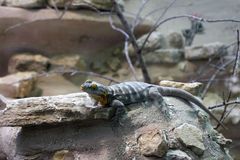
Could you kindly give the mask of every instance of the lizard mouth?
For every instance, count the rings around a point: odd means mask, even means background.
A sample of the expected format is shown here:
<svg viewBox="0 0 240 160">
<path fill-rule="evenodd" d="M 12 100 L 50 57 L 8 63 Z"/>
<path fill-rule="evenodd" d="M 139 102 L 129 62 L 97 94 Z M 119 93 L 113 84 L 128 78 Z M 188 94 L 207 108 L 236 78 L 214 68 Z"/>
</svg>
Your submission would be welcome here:
<svg viewBox="0 0 240 160">
<path fill-rule="evenodd" d="M 82 91 L 84 91 L 84 88 L 81 84 L 80 89 Z"/>
</svg>

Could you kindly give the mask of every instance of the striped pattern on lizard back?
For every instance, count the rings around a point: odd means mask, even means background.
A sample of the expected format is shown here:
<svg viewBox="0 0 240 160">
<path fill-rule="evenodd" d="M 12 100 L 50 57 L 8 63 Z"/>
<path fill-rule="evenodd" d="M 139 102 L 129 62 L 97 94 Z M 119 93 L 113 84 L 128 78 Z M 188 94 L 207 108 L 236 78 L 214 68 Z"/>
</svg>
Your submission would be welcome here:
<svg viewBox="0 0 240 160">
<path fill-rule="evenodd" d="M 141 82 L 124 82 L 122 83 L 109 86 L 108 87 L 108 91 L 111 99 L 116 99 L 120 101 L 125 105 L 131 104 L 133 103 L 137 103 L 146 101 L 148 97 L 148 92 L 147 88 L 152 86 L 154 86 L 149 84 Z"/>
</svg>

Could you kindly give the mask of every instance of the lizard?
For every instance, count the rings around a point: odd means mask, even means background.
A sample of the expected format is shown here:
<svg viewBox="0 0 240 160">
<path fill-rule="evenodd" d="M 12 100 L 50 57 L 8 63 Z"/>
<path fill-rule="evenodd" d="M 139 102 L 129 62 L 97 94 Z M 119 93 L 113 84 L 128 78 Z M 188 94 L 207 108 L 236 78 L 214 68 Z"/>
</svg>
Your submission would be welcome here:
<svg viewBox="0 0 240 160">
<path fill-rule="evenodd" d="M 189 102 L 191 102 L 197 105 L 198 106 L 209 115 L 216 121 L 225 129 L 227 129 L 226 128 L 223 123 L 219 120 L 204 106 L 202 102 L 190 93 L 184 90 L 177 88 L 169 87 L 165 87 L 157 85 L 134 81 L 120 83 L 108 86 L 106 86 L 97 82 L 91 80 L 87 80 L 80 86 L 81 90 L 89 94 L 92 98 L 96 100 L 96 102 L 101 104 L 102 107 L 123 107 L 131 104 L 144 102 L 149 100 L 150 99 L 159 99 L 163 102 L 163 96 L 170 96 L 174 97 L 181 98 Z"/>
</svg>

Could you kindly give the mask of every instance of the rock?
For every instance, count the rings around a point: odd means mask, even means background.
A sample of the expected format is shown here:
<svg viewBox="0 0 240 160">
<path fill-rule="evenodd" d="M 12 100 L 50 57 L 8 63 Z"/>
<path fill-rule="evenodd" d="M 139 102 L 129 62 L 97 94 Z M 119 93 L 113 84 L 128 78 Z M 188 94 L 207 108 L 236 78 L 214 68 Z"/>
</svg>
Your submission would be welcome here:
<svg viewBox="0 0 240 160">
<path fill-rule="evenodd" d="M 20 72 L 13 74 L 3 77 L 0 78 L 0 93 L 7 97 L 16 98 L 21 98 L 31 96 L 38 96 L 36 95 L 32 95 L 33 91 L 37 89 L 36 86 L 36 76 L 37 76 L 36 72 Z"/>
<path fill-rule="evenodd" d="M 23 54 L 19 54 L 10 58 L 8 66 L 8 72 L 11 73 L 21 72 L 28 71 L 43 72 L 47 71 L 50 65 L 49 59 L 48 58 L 41 55 L 35 55 Z"/>
<path fill-rule="evenodd" d="M 145 45 L 144 50 L 143 48 L 144 52 L 144 53 L 151 52 L 157 50 L 157 49 L 166 48 L 166 42 L 165 38 L 160 32 L 156 31 L 152 33 Z M 143 44 L 145 40 L 148 35 L 148 33 L 140 37 L 137 41 L 138 45 L 141 46 L 143 45 L 141 44 Z M 133 45 L 129 45 L 128 50 L 129 50 L 129 54 L 132 55 L 134 50 L 132 46 Z"/>
<path fill-rule="evenodd" d="M 144 55 L 145 62 L 148 64 L 157 64 L 164 63 L 171 64 L 175 64 L 179 62 L 183 59 L 183 54 L 184 54 L 183 50 L 175 49 L 160 49 L 156 50 L 148 54 Z"/>
<path fill-rule="evenodd" d="M 190 157 L 184 152 L 180 150 L 168 150 L 168 151 L 165 157 L 166 160 L 192 160 L 192 158 Z"/>
<path fill-rule="evenodd" d="M 33 8 L 42 8 L 46 6 L 46 1 L 44 0 L 5 0 L 3 3 L 4 5 L 12 7 L 17 7 L 30 9 Z"/>
<path fill-rule="evenodd" d="M 156 129 L 155 130 L 151 130 L 147 132 L 140 134 L 137 139 L 137 142 L 139 146 L 141 154 L 145 155 L 146 156 L 152 156 L 163 157 L 163 156 L 167 151 L 169 147 L 168 146 L 166 138 L 166 135 L 165 135 L 160 131 Z"/>
<path fill-rule="evenodd" d="M 153 82 L 158 83 L 159 83 L 164 80 L 173 81 L 174 80 L 173 77 L 169 76 L 159 76 L 155 78 Z"/>
<path fill-rule="evenodd" d="M 85 70 L 86 68 L 86 64 L 84 60 L 79 56 L 81 55 L 77 55 L 78 54 L 74 55 L 70 55 L 56 56 L 50 59 L 51 67 L 52 65 L 51 69 L 57 67 L 69 68 L 73 68 L 73 69 L 75 68 L 81 70 Z"/>
<path fill-rule="evenodd" d="M 70 9 L 74 9 L 82 7 L 91 6 L 98 9 L 103 10 L 111 10 L 112 6 L 111 0 L 73 0 L 72 2 L 68 0 L 49 0 L 48 2 L 50 6 L 57 6 L 59 8 L 64 8 L 64 6 L 69 6 Z M 123 9 L 124 6 L 124 1 L 120 0 L 118 0 L 118 2 Z"/>
<path fill-rule="evenodd" d="M 131 72 L 127 69 L 125 68 L 121 68 L 118 70 L 118 74 L 121 76 L 128 76 L 130 73 Z"/>
<path fill-rule="evenodd" d="M 177 139 L 181 142 L 187 147 L 191 149 L 192 151 L 198 155 L 202 155 L 205 150 L 205 148 L 203 142 L 203 135 L 202 131 L 195 126 L 190 124 L 185 123 L 175 129 L 174 132 L 175 135 Z"/>
<path fill-rule="evenodd" d="M 231 143 L 232 145 L 232 140 L 230 139 L 225 138 L 222 134 L 223 133 L 218 133 L 218 132 L 214 130 L 214 135 L 212 135 L 213 140 L 219 144 L 220 145 L 224 147 L 229 146 Z"/>
<path fill-rule="evenodd" d="M 184 40 L 182 34 L 177 32 L 173 32 L 171 33 L 166 36 L 166 37 L 168 45 L 168 48 L 183 49 L 184 47 Z"/>
<path fill-rule="evenodd" d="M 74 156 L 72 152 L 71 154 L 71 151 L 67 150 L 60 150 L 62 151 L 58 151 L 54 153 L 52 160 L 74 160 Z"/>
<path fill-rule="evenodd" d="M 107 65 L 106 64 L 106 63 L 98 61 L 91 63 L 90 66 L 91 70 L 93 70 L 95 72 L 102 74 L 108 73 L 109 71 L 109 69 Z"/>
<path fill-rule="evenodd" d="M 193 73 L 197 71 L 198 68 L 199 70 L 199 68 L 196 64 L 189 61 L 183 61 L 179 63 L 178 64 L 178 69 L 183 72 L 185 73 L 189 73 L 187 74 L 192 73 Z"/>
<path fill-rule="evenodd" d="M 108 61 L 106 62 L 108 66 L 111 70 L 115 72 L 116 71 L 121 67 L 121 61 L 117 58 L 112 57 L 114 58 L 110 61 Z"/>
<path fill-rule="evenodd" d="M 53 57 L 50 61 L 51 65 L 51 70 L 62 73 L 65 78 L 74 84 L 78 86 L 85 80 L 86 80 L 86 77 L 84 76 L 80 76 L 83 75 L 77 72 L 80 71 L 85 71 L 87 67 L 85 66 L 87 66 L 84 59 L 79 55 L 75 54 L 77 55 L 67 55 L 57 56 Z"/>
<path fill-rule="evenodd" d="M 21 127 L 0 127 L 0 153 L 1 153 L 6 156 L 6 160 L 12 160 L 16 159 L 14 157 L 16 154 L 16 142 L 19 131 L 20 133 Z M 2 158 L 1 155 L 0 158 Z M 0 159 L 3 160 L 5 159 Z"/>
<path fill-rule="evenodd" d="M 172 81 L 166 80 L 162 80 L 159 84 L 160 86 L 171 87 L 178 88 L 188 91 L 186 92 L 190 92 L 191 94 L 199 96 L 199 95 L 201 92 L 201 90 L 203 86 L 203 84 L 198 82 L 190 83 L 185 83 Z"/>
<path fill-rule="evenodd" d="M 232 94 L 233 95 L 234 95 L 238 96 L 240 93 L 240 79 L 238 75 L 234 76 L 227 77 L 224 84 L 229 90 Z"/>
<path fill-rule="evenodd" d="M 219 104 L 223 102 L 223 100 L 218 94 L 214 93 L 208 92 L 205 96 L 203 100 L 204 105 L 207 106 L 215 106 L 213 105 Z"/>
<path fill-rule="evenodd" d="M 65 122 L 81 121 L 103 119 L 107 120 L 112 116 L 112 112 L 113 108 L 109 108 L 103 109 L 99 107 L 94 107 L 94 101 L 91 101 L 90 97 L 85 93 L 75 93 L 73 94 L 64 95 L 56 96 L 51 96 L 35 97 L 13 100 L 9 100 L 6 107 L 6 111 L 4 113 L 0 113 L 1 118 L 0 122 L 0 126 L 21 126 L 32 125 L 49 124 L 53 124 Z"/>
<path fill-rule="evenodd" d="M 203 44 L 205 45 L 189 47 L 185 48 L 185 59 L 190 60 L 198 60 L 212 58 L 210 57 L 217 58 L 221 57 L 228 54 L 227 49 L 225 44 L 218 42 L 214 42 L 216 43 Z"/>
</svg>

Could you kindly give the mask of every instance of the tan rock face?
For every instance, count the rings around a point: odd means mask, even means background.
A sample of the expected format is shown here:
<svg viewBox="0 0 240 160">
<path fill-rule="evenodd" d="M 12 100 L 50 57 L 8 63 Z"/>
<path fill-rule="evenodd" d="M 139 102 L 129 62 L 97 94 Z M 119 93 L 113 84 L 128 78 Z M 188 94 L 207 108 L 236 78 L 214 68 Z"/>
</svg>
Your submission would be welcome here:
<svg viewBox="0 0 240 160">
<path fill-rule="evenodd" d="M 38 72 L 47 71 L 49 67 L 50 63 L 48 58 L 41 55 L 34 55 L 24 54 L 20 54 L 12 57 L 11 58 L 9 61 L 8 68 L 8 72 L 11 73 L 21 72 L 28 71 L 33 71 Z"/>
<path fill-rule="evenodd" d="M 185 90 L 193 94 L 194 95 L 199 95 L 202 87 L 203 86 L 202 83 L 197 82 L 193 83 L 186 83 L 171 81 L 166 80 L 162 80 L 159 84 L 161 86 L 171 87 L 178 88 Z"/>
<path fill-rule="evenodd" d="M 50 61 L 51 65 L 51 69 L 57 67 L 71 68 L 75 68 L 80 70 L 84 70 L 86 69 L 86 65 L 85 61 L 81 58 L 81 56 L 76 54 L 76 55 L 57 56 L 53 57 Z"/>
<path fill-rule="evenodd" d="M 65 150 L 60 150 L 62 151 L 58 151 L 54 153 L 52 160 L 74 160 L 74 156 L 73 153 L 69 152 L 71 151 Z"/>
<path fill-rule="evenodd" d="M 31 93 L 35 88 L 36 82 L 36 78 L 37 74 L 34 72 L 17 72 L 19 73 L 9 75 L 4 77 L 1 77 L 0 80 L 0 93 L 7 97 L 17 98 L 21 98 L 26 97 L 31 95 Z"/>
<path fill-rule="evenodd" d="M 142 134 L 138 137 L 138 142 L 140 150 L 141 153 L 146 156 L 154 156 L 161 157 L 167 152 L 168 148 L 168 146 L 165 135 L 160 132 L 162 131 L 155 129 Z"/>
</svg>

